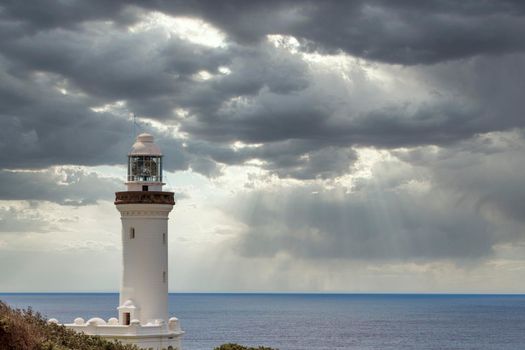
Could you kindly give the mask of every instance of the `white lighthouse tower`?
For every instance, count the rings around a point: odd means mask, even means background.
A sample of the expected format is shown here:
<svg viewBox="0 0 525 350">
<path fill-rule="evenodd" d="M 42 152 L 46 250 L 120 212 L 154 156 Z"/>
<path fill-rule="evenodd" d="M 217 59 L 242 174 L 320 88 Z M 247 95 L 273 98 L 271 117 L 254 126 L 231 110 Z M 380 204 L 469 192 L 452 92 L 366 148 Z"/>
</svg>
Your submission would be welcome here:
<svg viewBox="0 0 525 350">
<path fill-rule="evenodd" d="M 86 322 L 80 318 L 75 319 L 74 323 L 65 326 L 85 333 L 118 340 L 122 342 L 135 344 L 142 348 L 165 349 L 181 349 L 180 340 L 182 333 L 177 317 L 168 318 L 168 216 L 175 203 L 173 192 L 162 192 L 162 154 L 152 135 L 146 133 L 138 135 L 128 156 L 127 191 L 116 193 L 115 204 L 121 215 L 122 227 L 123 268 L 118 309 L 118 318 L 112 318 L 106 321 L 100 318 L 92 318 Z"/>
</svg>

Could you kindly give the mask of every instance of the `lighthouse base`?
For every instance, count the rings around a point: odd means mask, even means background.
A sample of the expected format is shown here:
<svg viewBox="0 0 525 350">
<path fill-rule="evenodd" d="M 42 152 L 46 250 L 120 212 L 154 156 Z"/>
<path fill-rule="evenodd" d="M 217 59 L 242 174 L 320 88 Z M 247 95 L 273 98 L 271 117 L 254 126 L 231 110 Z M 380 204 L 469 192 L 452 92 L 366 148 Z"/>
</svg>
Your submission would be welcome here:
<svg viewBox="0 0 525 350">
<path fill-rule="evenodd" d="M 65 324 L 66 327 L 81 333 L 100 336 L 109 340 L 116 340 L 124 344 L 132 344 L 136 345 L 140 348 L 158 350 L 181 350 L 181 337 L 184 333 L 180 328 L 178 320 L 172 317 L 167 324 L 162 321 L 157 323 L 141 325 L 138 320 L 133 320 L 130 325 L 110 324 L 99 318 L 93 318 L 84 323 L 82 319 L 77 318 L 73 324 Z"/>
</svg>

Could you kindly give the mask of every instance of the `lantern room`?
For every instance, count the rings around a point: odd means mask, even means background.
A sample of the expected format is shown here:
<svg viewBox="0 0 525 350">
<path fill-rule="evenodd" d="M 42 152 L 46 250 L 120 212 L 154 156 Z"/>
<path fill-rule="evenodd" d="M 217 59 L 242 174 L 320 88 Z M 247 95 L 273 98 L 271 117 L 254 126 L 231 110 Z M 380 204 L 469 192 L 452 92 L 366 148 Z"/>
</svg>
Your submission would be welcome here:
<svg viewBox="0 0 525 350">
<path fill-rule="evenodd" d="M 127 183 L 128 191 L 162 191 L 162 154 L 159 147 L 154 142 L 154 137 L 146 133 L 139 134 L 128 155 L 128 162 Z"/>
</svg>

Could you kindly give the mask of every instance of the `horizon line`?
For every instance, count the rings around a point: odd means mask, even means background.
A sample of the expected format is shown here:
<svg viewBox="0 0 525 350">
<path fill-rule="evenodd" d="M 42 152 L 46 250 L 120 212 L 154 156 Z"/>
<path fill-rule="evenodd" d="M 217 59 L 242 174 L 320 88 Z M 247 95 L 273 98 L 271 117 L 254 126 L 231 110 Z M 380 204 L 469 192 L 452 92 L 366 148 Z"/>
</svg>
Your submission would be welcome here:
<svg viewBox="0 0 525 350">
<path fill-rule="evenodd" d="M 427 295 L 431 296 L 444 295 L 459 296 L 463 295 L 467 296 L 470 295 L 474 296 L 477 295 L 482 296 L 486 295 L 517 296 L 525 296 L 525 291 L 521 292 L 391 292 L 368 292 L 320 291 L 172 291 L 167 294 L 213 294 L 222 295 L 226 294 L 237 295 L 318 295 Z M 0 291 L 0 295 L 5 295 L 24 294 L 28 295 L 33 294 L 119 294 L 119 291 L 26 291 L 6 292 Z"/>
</svg>

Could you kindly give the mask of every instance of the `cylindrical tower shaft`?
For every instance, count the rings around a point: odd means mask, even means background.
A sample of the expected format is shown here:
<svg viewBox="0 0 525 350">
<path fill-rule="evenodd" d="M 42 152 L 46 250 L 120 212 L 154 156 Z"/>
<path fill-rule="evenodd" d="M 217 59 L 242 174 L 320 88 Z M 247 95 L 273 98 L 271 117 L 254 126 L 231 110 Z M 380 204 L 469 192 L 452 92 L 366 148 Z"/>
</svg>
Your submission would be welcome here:
<svg viewBox="0 0 525 350">
<path fill-rule="evenodd" d="M 119 322 L 126 325 L 133 318 L 137 319 L 143 324 L 157 320 L 168 321 L 168 216 L 174 205 L 173 192 L 154 192 L 128 191 L 116 193 L 116 208 L 121 212 L 122 228 L 123 260 L 123 271 L 120 294 Z"/>
</svg>

